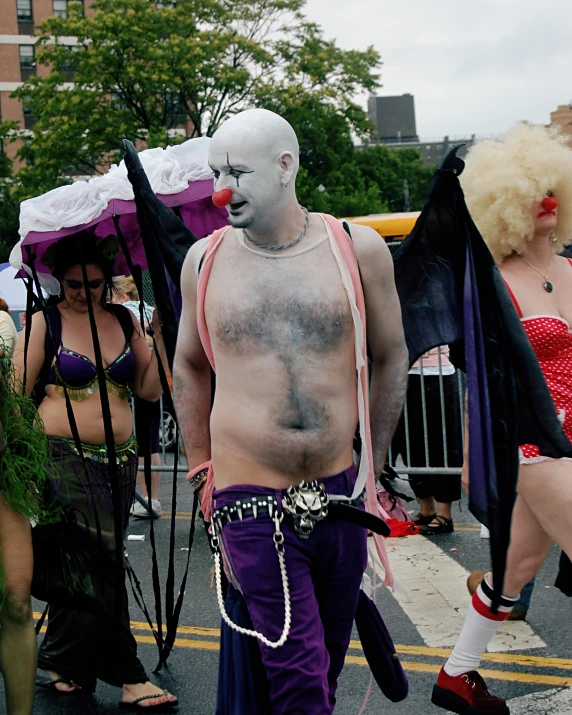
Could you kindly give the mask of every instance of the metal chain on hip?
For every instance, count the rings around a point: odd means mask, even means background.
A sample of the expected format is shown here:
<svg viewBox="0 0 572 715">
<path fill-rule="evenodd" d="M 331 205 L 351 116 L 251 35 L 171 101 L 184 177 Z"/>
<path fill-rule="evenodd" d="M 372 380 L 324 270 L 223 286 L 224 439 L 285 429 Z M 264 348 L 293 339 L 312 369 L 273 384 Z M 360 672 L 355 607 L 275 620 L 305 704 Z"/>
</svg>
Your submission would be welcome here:
<svg viewBox="0 0 572 715">
<path fill-rule="evenodd" d="M 305 236 L 309 225 L 310 216 L 306 208 L 300 205 L 301 208 L 305 215 L 305 222 L 301 233 L 296 239 L 287 244 L 271 245 L 266 244 L 256 241 L 248 232 L 246 228 L 242 229 L 246 238 L 247 238 L 250 243 L 259 248 L 273 252 L 288 249 L 298 244 Z"/>
<path fill-rule="evenodd" d="M 291 606 L 289 584 L 285 560 L 284 545 L 284 536 L 280 530 L 281 515 L 275 514 L 275 530 L 273 538 L 278 557 L 283 589 L 285 609 L 284 625 L 282 634 L 277 641 L 271 641 L 257 631 L 244 628 L 234 623 L 229 617 L 225 607 L 222 591 L 221 566 L 221 558 L 219 546 L 219 537 L 216 533 L 212 538 L 211 542 L 214 552 L 216 592 L 219 608 L 222 618 L 230 628 L 244 635 L 256 638 L 269 647 L 275 649 L 283 646 L 289 635 L 291 624 Z"/>
</svg>

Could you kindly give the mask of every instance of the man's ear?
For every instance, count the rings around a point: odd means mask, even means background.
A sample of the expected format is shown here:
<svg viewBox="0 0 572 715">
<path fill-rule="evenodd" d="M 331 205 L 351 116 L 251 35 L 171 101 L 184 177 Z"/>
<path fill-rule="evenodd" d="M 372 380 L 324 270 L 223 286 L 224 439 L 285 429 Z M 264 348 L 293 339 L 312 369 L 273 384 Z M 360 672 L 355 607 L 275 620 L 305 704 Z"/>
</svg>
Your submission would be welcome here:
<svg viewBox="0 0 572 715">
<path fill-rule="evenodd" d="M 292 152 L 285 151 L 280 155 L 278 159 L 281 175 L 281 182 L 284 187 L 287 187 L 294 177 L 296 172 L 296 162 Z"/>
</svg>

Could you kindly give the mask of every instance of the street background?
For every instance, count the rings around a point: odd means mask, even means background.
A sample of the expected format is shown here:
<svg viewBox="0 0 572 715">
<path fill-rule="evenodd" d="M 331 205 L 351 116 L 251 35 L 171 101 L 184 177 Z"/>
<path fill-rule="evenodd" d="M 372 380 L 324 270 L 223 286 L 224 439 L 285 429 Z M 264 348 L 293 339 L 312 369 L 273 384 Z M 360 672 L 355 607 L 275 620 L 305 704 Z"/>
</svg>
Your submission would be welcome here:
<svg viewBox="0 0 572 715">
<path fill-rule="evenodd" d="M 455 533 L 429 539 L 419 536 L 388 540 L 391 560 L 402 590 L 392 593 L 382 586 L 377 589 L 377 603 L 393 637 L 410 682 L 410 695 L 403 703 L 393 704 L 386 700 L 374 682 L 365 714 L 393 713 L 400 715 L 444 712 L 430 704 L 431 687 L 460 627 L 469 598 L 464 583 L 467 574 L 474 568 L 486 568 L 489 563 L 489 542 L 480 538 L 479 526 L 469 512 L 465 496 L 454 508 Z M 508 623 L 505 635 L 497 637 L 494 646 L 499 652 L 489 653 L 483 663 L 483 671 L 492 691 L 508 700 L 517 699 L 510 703 L 512 715 L 554 713 L 560 715 L 572 712 L 572 662 L 569 643 L 570 603 L 553 585 L 557 570 L 559 552 L 555 547 L 539 573 L 527 625 L 520 623 Z M 178 695 L 181 714 L 214 715 L 216 701 L 219 617 L 214 590 L 210 586 L 212 561 L 202 522 L 198 524 L 177 643 L 166 668 L 158 677 L 151 674 L 151 679 Z M 59 696 L 38 690 L 35 712 L 41 715 L 60 713 L 95 713 L 106 715 L 116 712 L 121 691 L 100 682 L 94 696 Z M 336 714 L 357 715 L 370 684 L 370 675 L 355 632 L 340 681 Z M 131 519 L 129 534 L 146 535 L 145 541 L 126 542 L 129 558 L 142 584 L 148 607 L 153 606 L 149 522 Z M 192 494 L 181 473 L 176 528 L 176 550 L 177 588 L 184 569 L 192 503 Z M 131 619 L 141 658 L 150 675 L 157 662 L 157 650 L 144 617 L 131 599 Z M 164 516 L 155 523 L 162 583 L 166 580 L 170 518 Z M 172 476 L 165 473 L 161 487 L 162 513 L 169 514 Z M 41 613 L 43 604 L 34 602 L 35 617 Z"/>
</svg>

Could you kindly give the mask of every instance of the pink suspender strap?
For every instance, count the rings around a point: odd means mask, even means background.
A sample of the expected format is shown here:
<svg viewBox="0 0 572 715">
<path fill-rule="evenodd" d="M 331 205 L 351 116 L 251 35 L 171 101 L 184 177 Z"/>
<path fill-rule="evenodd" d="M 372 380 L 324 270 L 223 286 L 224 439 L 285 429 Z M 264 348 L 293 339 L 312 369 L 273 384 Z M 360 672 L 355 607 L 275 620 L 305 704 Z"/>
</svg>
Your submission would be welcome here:
<svg viewBox="0 0 572 715">
<path fill-rule="evenodd" d="M 346 266 L 351 278 L 355 300 L 361 320 L 361 356 L 359 372 L 358 390 L 362 393 L 358 402 L 363 402 L 360 418 L 360 434 L 362 438 L 362 451 L 366 452 L 368 467 L 366 486 L 366 501 L 367 509 L 371 514 L 379 515 L 379 508 L 376 491 L 370 424 L 367 343 L 366 314 L 365 300 L 357 258 L 352 240 L 348 235 L 338 220 L 328 215 L 323 215 L 339 248 Z M 374 533 L 374 540 L 379 558 L 384 570 L 384 583 L 392 588 L 394 582 L 383 538 Z M 348 293 L 348 298 L 351 304 L 351 297 Z"/>
<path fill-rule="evenodd" d="M 197 324 L 199 335 L 203 348 L 212 368 L 216 372 L 213 352 L 205 316 L 205 303 L 206 291 L 215 253 L 229 227 L 216 230 L 209 238 L 206 251 L 204 255 L 204 261 L 199 272 L 197 288 Z M 214 472 L 210 462 L 190 471 L 186 478 L 189 479 L 208 465 L 209 469 L 201 504 L 205 522 L 210 522 L 212 511 L 212 495 L 214 488 Z"/>
<path fill-rule="evenodd" d="M 215 253 L 229 227 L 224 227 L 213 232 L 209 237 L 203 263 L 198 276 L 197 295 L 197 324 L 199 335 L 203 348 L 212 368 L 216 372 L 211 342 L 206 323 L 205 312 L 205 302 L 206 292 Z"/>
</svg>

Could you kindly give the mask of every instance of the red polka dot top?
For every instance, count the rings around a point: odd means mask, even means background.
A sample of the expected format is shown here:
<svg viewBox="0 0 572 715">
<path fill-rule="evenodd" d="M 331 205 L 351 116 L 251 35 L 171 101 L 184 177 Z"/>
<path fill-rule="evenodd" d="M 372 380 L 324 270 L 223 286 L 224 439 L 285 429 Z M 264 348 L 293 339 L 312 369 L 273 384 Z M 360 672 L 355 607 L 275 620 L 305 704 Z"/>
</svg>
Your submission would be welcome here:
<svg viewBox="0 0 572 715">
<path fill-rule="evenodd" d="M 567 437 L 572 443 L 572 329 L 566 320 L 558 316 L 548 315 L 541 315 L 523 316 L 521 309 L 510 287 L 506 285 L 537 358 L 556 408 L 558 416 Z M 520 445 L 521 457 L 525 460 L 535 460 L 541 457 L 539 448 L 535 445 L 529 444 Z"/>
</svg>

